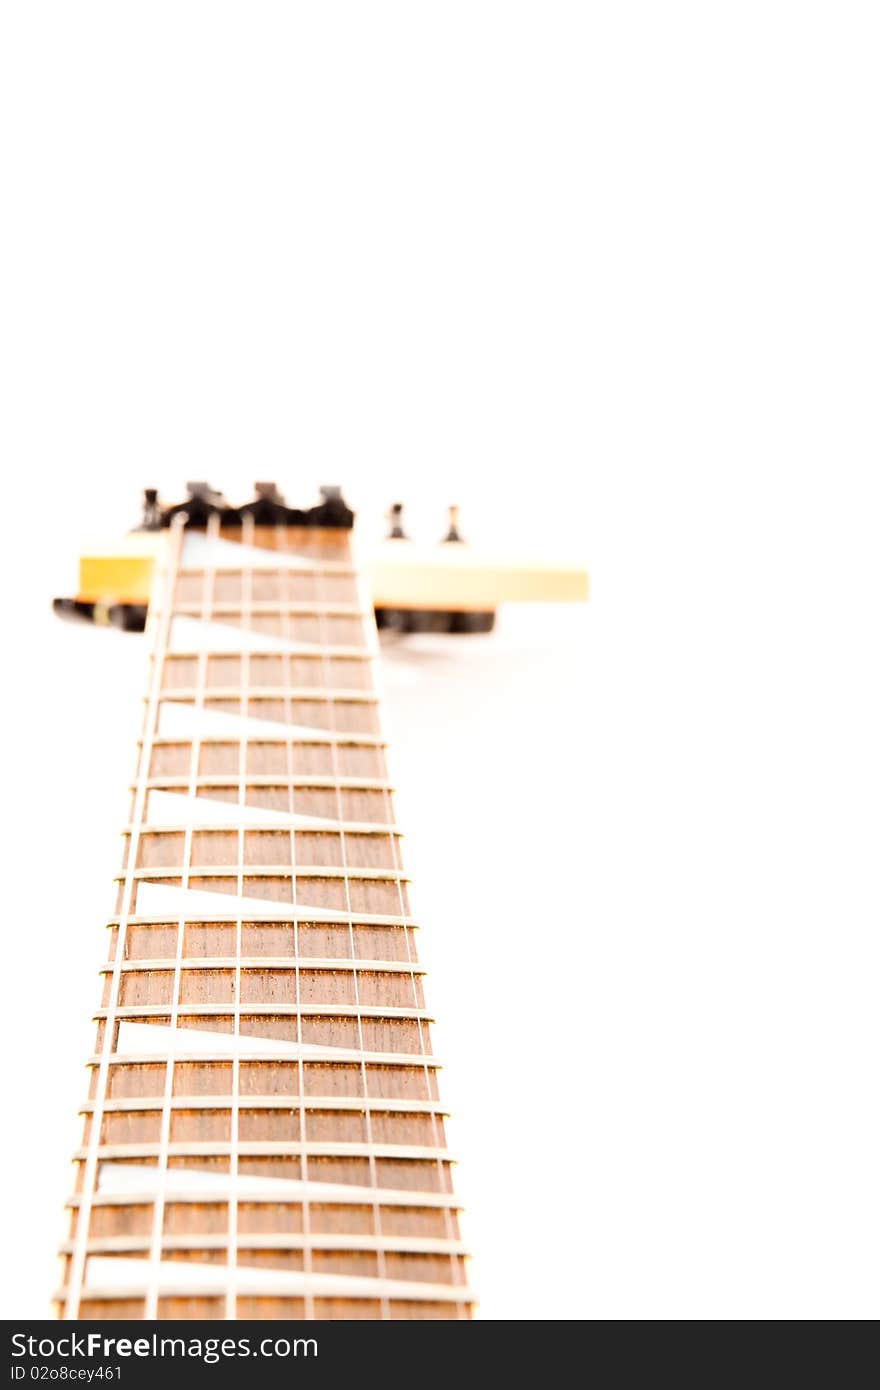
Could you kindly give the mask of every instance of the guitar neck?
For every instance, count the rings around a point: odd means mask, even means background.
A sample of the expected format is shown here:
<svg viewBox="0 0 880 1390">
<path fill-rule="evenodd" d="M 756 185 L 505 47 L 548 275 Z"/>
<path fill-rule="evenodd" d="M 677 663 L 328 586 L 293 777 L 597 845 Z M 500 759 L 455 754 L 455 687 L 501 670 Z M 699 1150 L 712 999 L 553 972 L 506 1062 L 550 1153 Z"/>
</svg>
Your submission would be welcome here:
<svg viewBox="0 0 880 1390">
<path fill-rule="evenodd" d="M 361 587 L 346 527 L 257 525 L 251 517 L 225 529 L 216 514 L 198 531 L 178 517 L 161 537 L 147 619 L 148 675 L 144 718 L 109 943 L 81 1147 L 77 1152 L 58 1312 L 67 1318 L 461 1318 L 472 1313 L 416 943 L 382 734 L 373 607 Z"/>
</svg>

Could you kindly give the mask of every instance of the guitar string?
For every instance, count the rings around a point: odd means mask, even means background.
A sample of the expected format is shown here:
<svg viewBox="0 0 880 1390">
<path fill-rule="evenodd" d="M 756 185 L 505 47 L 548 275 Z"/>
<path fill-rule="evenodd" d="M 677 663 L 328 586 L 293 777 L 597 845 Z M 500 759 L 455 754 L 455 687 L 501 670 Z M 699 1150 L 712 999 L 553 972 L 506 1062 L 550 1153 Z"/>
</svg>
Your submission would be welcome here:
<svg viewBox="0 0 880 1390">
<path fill-rule="evenodd" d="M 172 1054 L 166 1061 L 166 1072 L 157 1160 L 157 1187 L 154 1199 L 153 1226 L 147 1275 L 145 1314 L 146 1319 L 157 1319 L 159 1310 L 161 1271 L 168 1173 L 173 1090 L 177 1062 Z M 209 654 L 205 650 L 196 654 L 196 671 L 193 731 L 190 750 L 190 765 L 181 872 L 181 888 L 188 889 L 191 869 L 194 804 L 201 751 L 198 733 L 198 713 L 204 706 Z M 178 924 L 169 1021 L 172 1038 L 179 1025 L 182 966 L 186 926 L 186 910 L 182 903 Z M 186 546 L 186 531 L 180 524 L 180 543 L 176 549 L 166 594 L 166 601 L 170 610 L 162 663 L 169 653 L 181 564 Z M 210 608 L 213 585 L 213 570 L 206 566 L 202 582 L 202 616 L 204 620 Z M 209 518 L 209 534 L 217 534 L 216 517 Z"/>
<path fill-rule="evenodd" d="M 182 534 L 178 526 L 165 538 L 156 563 L 148 615 L 150 633 L 147 657 L 149 674 L 147 708 L 142 714 L 141 736 L 124 881 L 117 905 L 116 947 L 101 1040 L 95 1096 L 85 1160 L 78 1163 L 79 1201 L 75 1243 L 68 1265 L 64 1319 L 77 1319 L 88 1275 L 87 1250 L 93 1200 L 98 1178 L 98 1152 L 109 1073 L 110 1058 L 116 1047 L 116 1015 L 129 918 L 132 914 L 131 901 L 134 890 L 133 873 L 139 851 L 140 827 L 143 821 L 146 775 L 151 760 L 157 707 L 163 672 L 163 649 L 170 619 L 167 592 Z"/>
<path fill-rule="evenodd" d="M 301 1222 L 303 1234 L 304 1317 L 311 1321 L 315 1315 L 314 1296 L 311 1277 L 313 1269 L 309 1188 L 309 1159 L 306 1142 L 308 1137 L 305 1097 L 305 1065 L 301 1050 L 303 1042 L 302 1030 L 299 923 L 295 912 L 292 927 L 295 965 L 294 974 L 296 1017 L 296 1036 L 300 1051 L 297 1066 L 299 1131 L 301 1140 L 301 1175 L 303 1182 L 301 1209 Z M 290 652 L 284 652 L 284 715 L 289 731 L 286 738 L 287 789 L 290 824 L 291 891 L 293 904 L 297 903 L 296 852 L 293 736 L 290 729 L 293 724 L 291 692 L 292 678 Z M 296 581 L 292 573 L 279 565 L 276 575 L 276 589 L 280 601 L 282 638 L 290 639 L 289 589 Z M 279 525 L 276 532 L 276 542 L 279 552 L 286 554 L 290 551 L 288 528 Z"/>
<path fill-rule="evenodd" d="M 360 1011 L 360 989 L 358 972 L 355 968 L 357 954 L 344 831 L 339 835 L 349 928 L 349 941 L 354 1001 L 358 1010 L 357 1018 L 358 1047 L 361 1054 L 361 1092 L 365 1102 L 368 1095 L 368 1076 L 366 1067 L 362 1017 Z M 363 1114 L 364 1131 L 369 1153 L 370 1185 L 373 1191 L 373 1234 L 381 1242 L 381 1223 L 377 1160 L 374 1147 L 372 1118 L 370 1108 L 365 1104 Z M 331 755 L 336 785 L 337 816 L 340 822 L 344 822 L 339 762 L 339 745 L 334 738 L 331 742 Z M 319 626 L 322 642 L 322 667 L 325 685 L 329 691 L 334 689 L 327 652 L 326 618 L 322 608 Z M 384 1251 L 380 1242 L 376 1254 L 377 1277 L 384 1282 L 386 1276 L 386 1264 Z M 328 715 L 332 732 L 337 733 L 335 699 L 328 698 Z M 380 1319 L 390 1319 L 390 1302 L 384 1294 L 380 1298 Z M 325 603 L 324 585 L 319 578 L 317 585 L 318 597 Z M 349 537 L 348 546 L 350 554 L 351 541 Z"/>
</svg>

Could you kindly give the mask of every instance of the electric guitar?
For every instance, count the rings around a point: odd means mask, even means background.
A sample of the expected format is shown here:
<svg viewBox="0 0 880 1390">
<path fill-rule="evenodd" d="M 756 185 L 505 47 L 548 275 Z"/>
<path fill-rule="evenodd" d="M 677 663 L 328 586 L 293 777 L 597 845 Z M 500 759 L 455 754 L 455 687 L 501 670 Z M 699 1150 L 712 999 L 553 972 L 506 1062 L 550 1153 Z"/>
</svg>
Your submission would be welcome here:
<svg viewBox="0 0 880 1390">
<path fill-rule="evenodd" d="M 102 983 L 84 1118 L 56 1305 L 59 1316 L 73 1319 L 270 1318 L 469 1318 L 473 1312 L 438 1078 L 391 784 L 376 680 L 377 631 L 490 632 L 498 604 L 517 599 L 583 600 L 588 576 L 577 566 L 510 564 L 465 544 L 454 508 L 443 541 L 427 548 L 407 539 L 401 507 L 392 508 L 390 537 L 365 564 L 358 560 L 351 513 L 338 489 L 328 487 L 311 509 L 289 508 L 274 484 L 257 484 L 255 500 L 236 508 L 205 484 L 191 484 L 185 502 L 165 507 L 154 490 L 146 492 L 142 525 L 120 545 L 82 557 L 77 596 L 54 601 L 59 614 L 146 633 L 144 713 Z"/>
</svg>

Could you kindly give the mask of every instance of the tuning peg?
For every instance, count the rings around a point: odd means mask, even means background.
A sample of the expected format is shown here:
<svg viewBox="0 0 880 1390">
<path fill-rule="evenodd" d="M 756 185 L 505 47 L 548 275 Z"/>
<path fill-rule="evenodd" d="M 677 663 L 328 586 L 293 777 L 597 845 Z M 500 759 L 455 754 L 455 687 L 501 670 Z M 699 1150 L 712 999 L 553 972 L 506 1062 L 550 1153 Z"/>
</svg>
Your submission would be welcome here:
<svg viewBox="0 0 880 1390">
<path fill-rule="evenodd" d="M 255 482 L 254 487 L 255 495 L 258 500 L 280 505 L 284 505 L 284 499 L 275 482 Z"/>
<path fill-rule="evenodd" d="M 444 543 L 461 543 L 463 538 L 459 530 L 459 509 L 458 505 L 450 505 L 448 509 L 448 529 L 446 534 L 443 539 Z"/>
<path fill-rule="evenodd" d="M 387 515 L 390 525 L 388 539 L 406 539 L 407 537 L 403 525 L 403 503 L 396 503 L 391 506 Z"/>
<path fill-rule="evenodd" d="M 227 505 L 222 493 L 212 488 L 209 483 L 202 481 L 186 482 L 187 493 L 192 502 L 199 503 L 209 508 L 219 510 Z"/>
<path fill-rule="evenodd" d="M 147 604 L 113 603 L 63 598 L 54 598 L 53 603 L 53 610 L 58 617 L 93 624 L 97 626 L 108 626 L 129 632 L 144 632 L 146 624 Z"/>
<path fill-rule="evenodd" d="M 143 512 L 139 530 L 153 531 L 161 528 L 161 513 L 158 490 L 154 488 L 145 488 L 143 494 Z"/>
</svg>

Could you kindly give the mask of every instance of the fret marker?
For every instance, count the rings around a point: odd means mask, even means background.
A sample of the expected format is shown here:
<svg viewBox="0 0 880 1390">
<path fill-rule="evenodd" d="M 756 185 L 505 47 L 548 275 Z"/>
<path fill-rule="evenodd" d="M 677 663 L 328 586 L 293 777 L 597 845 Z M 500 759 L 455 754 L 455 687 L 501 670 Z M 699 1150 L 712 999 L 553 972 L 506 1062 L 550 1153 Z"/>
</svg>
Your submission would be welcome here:
<svg viewBox="0 0 880 1390">
<path fill-rule="evenodd" d="M 153 789 L 149 792 L 147 807 L 147 827 L 154 828 L 182 825 L 191 826 L 195 829 L 222 827 L 256 827 L 280 829 L 339 829 L 339 822 L 328 818 L 296 815 L 276 809 L 242 805 L 238 803 L 204 797 L 191 797 L 186 794 Z"/>
<path fill-rule="evenodd" d="M 203 1194 L 211 1201 L 220 1196 L 242 1200 L 253 1198 L 278 1198 L 287 1202 L 316 1201 L 350 1205 L 373 1202 L 378 1194 L 382 1202 L 396 1205 L 455 1206 L 455 1198 L 449 1193 L 419 1192 L 415 1198 L 412 1191 L 389 1188 L 363 1186 L 289 1178 L 265 1177 L 244 1174 L 220 1173 L 212 1169 L 199 1170 L 194 1168 L 161 1170 L 156 1164 L 152 1166 L 108 1160 L 101 1163 L 98 1173 L 97 1190 L 103 1195 L 154 1197 L 163 1188 L 166 1201 Z M 298 1098 L 292 1097 L 292 1104 L 298 1104 Z"/>
<path fill-rule="evenodd" d="M 376 1277 L 313 1273 L 240 1264 L 230 1271 L 225 1264 L 162 1260 L 154 1264 L 146 1259 L 93 1256 L 88 1257 L 85 1281 L 86 1290 L 143 1290 L 151 1281 L 156 1283 L 160 1294 L 205 1292 L 222 1295 L 230 1286 L 241 1294 L 251 1291 L 271 1295 L 293 1294 L 343 1298 L 398 1298 L 403 1300 L 446 1301 L 470 1300 L 473 1296 L 461 1286 L 383 1279 Z"/>
<path fill-rule="evenodd" d="M 193 653 L 205 653 L 221 655 L 235 655 L 247 653 L 263 653 L 276 654 L 293 653 L 320 658 L 325 650 L 321 645 L 290 641 L 284 638 L 221 622 L 206 622 L 196 618 L 179 615 L 173 618 L 168 650 L 170 654 Z"/>
<path fill-rule="evenodd" d="M 291 1059 L 360 1061 L 362 1056 L 358 1050 L 327 1045 L 303 1044 L 281 1040 L 266 1035 L 238 1034 L 137 1023 L 122 1020 L 118 1025 L 117 1052 L 123 1055 L 183 1057 L 213 1055 L 236 1057 L 282 1057 Z"/>
<path fill-rule="evenodd" d="M 196 829 L 241 826 L 289 828 L 293 818 L 284 811 L 241 805 L 236 803 L 153 789 L 148 794 L 146 820 L 149 827 L 154 828 L 182 825 L 191 826 Z"/>
<path fill-rule="evenodd" d="M 181 572 L 209 570 L 239 572 L 243 570 L 287 572 L 295 571 L 311 573 L 322 567 L 326 567 L 327 563 L 281 551 L 242 544 L 188 530 L 184 537 L 183 552 L 180 567 Z"/>
<path fill-rule="evenodd" d="M 136 915 L 158 917 L 166 920 L 212 921 L 229 916 L 258 921 L 263 919 L 284 921 L 305 920 L 348 923 L 352 917 L 350 913 L 333 909 L 319 908 L 300 902 L 296 906 L 266 899 L 199 889 L 186 889 L 149 880 L 139 880 L 137 887 Z"/>
<path fill-rule="evenodd" d="M 289 725 L 282 722 L 217 710 L 208 705 L 163 699 L 159 704 L 157 733 L 159 737 L 192 740 L 216 737 L 236 741 L 245 738 L 254 741 L 323 741 L 334 740 L 337 736 L 317 726 Z"/>
</svg>

